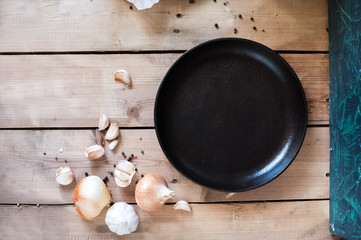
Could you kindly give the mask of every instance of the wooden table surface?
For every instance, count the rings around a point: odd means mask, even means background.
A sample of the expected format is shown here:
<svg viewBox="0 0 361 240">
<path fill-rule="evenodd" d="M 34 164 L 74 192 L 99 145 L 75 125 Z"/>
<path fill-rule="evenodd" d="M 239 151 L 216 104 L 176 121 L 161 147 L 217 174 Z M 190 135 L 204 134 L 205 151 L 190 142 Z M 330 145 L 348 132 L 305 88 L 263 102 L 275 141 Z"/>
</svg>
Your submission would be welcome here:
<svg viewBox="0 0 361 240">
<path fill-rule="evenodd" d="M 219 0 L 162 0 L 149 10 L 139 11 L 124 0 L 63 0 L 5 1 L 0 1 L 0 78 L 2 91 L 0 95 L 0 156 L 1 162 L 0 227 L 1 239 L 318 239 L 332 239 L 328 229 L 329 213 L 329 122 L 328 109 L 329 87 L 328 32 L 327 0 L 308 0 L 300 1 L 278 0 L 231 1 L 227 4 Z M 243 37 L 260 42 L 280 53 L 295 70 L 305 90 L 309 113 L 309 125 L 303 147 L 294 162 L 280 177 L 263 187 L 226 198 L 226 193 L 214 191 L 200 186 L 181 176 L 169 163 L 162 152 L 155 135 L 153 117 L 154 98 L 160 82 L 170 65 L 186 50 L 201 42 L 220 37 Z M 114 202 L 123 201 L 133 204 L 140 218 L 140 224 L 136 232 L 121 238 L 110 232 L 104 222 L 105 211 L 93 221 L 82 220 L 76 213 L 71 199 L 75 183 L 65 187 L 59 186 L 55 180 L 55 169 L 66 165 L 71 167 L 78 182 L 86 173 L 110 178 L 109 186 Z M 127 189 L 118 188 L 109 173 L 117 161 L 122 159 L 122 151 L 138 156 L 134 163 L 138 169 L 136 180 L 143 174 L 155 172 L 161 174 L 176 193 L 176 197 L 159 212 L 142 212 L 136 205 L 134 198 L 135 180 Z M 84 155 L 85 148 L 100 141 L 100 133 L 96 130 L 99 113 L 105 113 L 121 127 L 121 143 L 115 152 L 106 150 L 106 157 L 98 161 L 88 161 Z M 133 77 L 133 86 L 130 90 L 113 81 L 113 72 L 119 69 L 127 69 Z M 183 198 L 192 204 L 193 213 L 173 212 L 173 203 Z"/>
</svg>

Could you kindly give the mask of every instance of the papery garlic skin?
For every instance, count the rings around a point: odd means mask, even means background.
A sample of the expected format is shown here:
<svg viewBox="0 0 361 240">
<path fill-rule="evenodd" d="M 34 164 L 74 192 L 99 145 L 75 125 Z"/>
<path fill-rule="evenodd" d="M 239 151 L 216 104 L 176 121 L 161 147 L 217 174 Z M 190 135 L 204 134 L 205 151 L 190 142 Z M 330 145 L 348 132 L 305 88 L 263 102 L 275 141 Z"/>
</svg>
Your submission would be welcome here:
<svg viewBox="0 0 361 240">
<path fill-rule="evenodd" d="M 92 220 L 100 214 L 103 208 L 109 204 L 111 200 L 111 197 L 108 189 L 104 183 L 102 179 L 97 176 L 89 176 L 84 178 L 79 182 L 74 190 L 73 195 L 73 200 L 76 207 L 76 210 L 80 216 L 88 220 Z"/>
<path fill-rule="evenodd" d="M 148 174 L 142 178 L 138 183 L 136 187 L 135 195 L 136 201 L 138 205 L 142 210 L 147 211 L 155 211 L 160 209 L 165 203 L 169 199 L 175 196 L 174 191 L 170 190 L 164 178 L 157 174 Z"/>
<path fill-rule="evenodd" d="M 66 166 L 65 167 L 61 167 L 57 169 L 56 174 L 56 180 L 59 184 L 64 185 L 68 185 L 72 183 L 74 179 L 74 176 L 70 168 Z"/>
<path fill-rule="evenodd" d="M 109 126 L 110 122 L 108 117 L 106 116 L 108 115 L 102 114 L 101 114 L 99 118 L 98 127 L 98 128 L 100 131 L 105 129 Z"/>
<path fill-rule="evenodd" d="M 88 159 L 93 160 L 95 160 L 101 158 L 105 153 L 105 151 L 103 147 L 99 145 L 93 145 L 89 147 L 85 150 L 85 155 Z"/>
<path fill-rule="evenodd" d="M 111 231 L 119 235 L 123 235 L 128 234 L 136 230 L 139 223 L 139 219 L 134 209 L 134 207 L 124 202 L 118 202 L 114 204 L 113 205 L 113 206 L 109 208 L 106 214 L 105 221 L 105 222 L 110 230 Z"/>
<path fill-rule="evenodd" d="M 120 160 L 117 164 L 115 169 L 114 172 L 115 181 L 118 187 L 125 187 L 129 186 L 133 177 L 135 173 L 135 167 L 133 164 L 126 160 Z"/>
<path fill-rule="evenodd" d="M 181 200 L 179 201 L 174 205 L 173 209 L 177 211 L 177 210 L 181 210 L 190 212 L 192 211 L 190 205 L 185 200 Z"/>
<path fill-rule="evenodd" d="M 111 123 L 108 130 L 107 131 L 105 137 L 106 140 L 112 140 L 118 137 L 120 133 L 119 128 L 117 124 L 118 123 Z"/>
</svg>

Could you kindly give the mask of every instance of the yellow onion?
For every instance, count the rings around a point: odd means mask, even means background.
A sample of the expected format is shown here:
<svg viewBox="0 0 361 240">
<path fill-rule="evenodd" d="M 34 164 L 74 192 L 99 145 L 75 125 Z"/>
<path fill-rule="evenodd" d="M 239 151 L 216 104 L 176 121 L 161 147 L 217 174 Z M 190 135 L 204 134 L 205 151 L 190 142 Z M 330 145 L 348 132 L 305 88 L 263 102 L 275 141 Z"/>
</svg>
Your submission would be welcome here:
<svg viewBox="0 0 361 240">
<path fill-rule="evenodd" d="M 103 208 L 109 204 L 111 200 L 111 197 L 108 189 L 102 180 L 102 179 L 97 176 L 89 176 L 82 179 L 77 185 L 73 192 L 73 200 L 76 207 L 76 210 L 80 216 L 88 220 L 92 220 L 100 214 Z"/>
<path fill-rule="evenodd" d="M 165 203 L 169 199 L 175 196 L 174 191 L 170 190 L 164 178 L 157 174 L 148 174 L 142 178 L 138 183 L 136 187 L 135 195 L 136 201 L 138 205 L 142 210 L 147 211 L 155 211 L 161 208 Z"/>
</svg>

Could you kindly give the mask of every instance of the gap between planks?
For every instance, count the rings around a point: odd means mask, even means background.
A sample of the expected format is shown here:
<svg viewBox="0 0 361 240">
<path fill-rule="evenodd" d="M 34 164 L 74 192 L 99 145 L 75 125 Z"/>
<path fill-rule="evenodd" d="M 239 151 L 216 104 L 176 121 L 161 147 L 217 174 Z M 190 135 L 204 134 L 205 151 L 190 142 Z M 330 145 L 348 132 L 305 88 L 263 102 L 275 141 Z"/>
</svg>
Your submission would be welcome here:
<svg viewBox="0 0 361 240">
<path fill-rule="evenodd" d="M 161 80 L 172 64 L 179 58 L 180 54 L 156 54 L 144 55 L 140 54 L 120 55 L 99 55 L 0 55 L 0 74 L 2 87 L 7 90 L 0 95 L 1 109 L 0 124 L 2 128 L 53 128 L 96 127 L 100 113 L 105 113 L 121 127 L 150 127 L 154 126 L 153 114 L 155 97 Z M 329 67 L 328 54 L 281 54 L 284 59 L 292 66 L 299 78 L 305 91 L 308 105 L 309 119 L 309 124 L 328 124 L 329 119 L 328 108 L 329 89 L 328 85 Z M 133 81 L 133 89 L 127 89 L 122 85 L 114 82 L 113 72 L 121 68 L 125 69 L 131 74 Z"/>
<path fill-rule="evenodd" d="M 153 129 L 141 130 L 121 130 L 121 140 L 116 150 L 112 152 L 105 146 L 107 156 L 97 161 L 90 161 L 84 157 L 84 151 L 87 147 L 96 143 L 101 144 L 101 137 L 97 130 L 40 130 L 32 131 L 26 130 L 12 131 L 2 130 L 0 137 L 0 150 L 1 160 L 6 168 L 0 168 L 0 175 L 4 179 L 1 188 L 0 203 L 14 203 L 53 204 L 72 203 L 72 192 L 75 186 L 76 182 L 68 186 L 59 186 L 55 181 L 55 173 L 57 168 L 66 165 L 72 169 L 78 182 L 84 175 L 85 171 L 90 175 L 96 175 L 102 178 L 106 176 L 110 179 L 108 185 L 113 197 L 114 202 L 119 201 L 134 202 L 135 182 L 139 179 L 140 175 L 155 172 L 161 174 L 166 180 L 170 188 L 176 192 L 176 197 L 172 202 L 184 199 L 190 202 L 218 202 L 280 200 L 319 199 L 325 199 L 329 197 L 329 179 L 326 175 L 329 171 L 329 128 L 308 128 L 302 148 L 294 162 L 275 180 L 255 190 L 239 193 L 227 199 L 226 193 L 207 189 L 190 181 L 173 168 L 162 152 Z M 113 164 L 122 159 L 122 151 L 128 156 L 132 153 L 139 158 L 132 160 L 138 170 L 130 186 L 124 189 L 117 187 L 109 172 L 113 171 Z M 64 149 L 63 153 L 59 153 L 60 148 Z M 144 155 L 140 152 L 144 150 Z"/>
<path fill-rule="evenodd" d="M 244 204 L 240 203 L 224 204 L 191 204 L 192 213 L 178 211 L 174 212 L 172 205 L 166 205 L 157 212 L 145 212 L 134 206 L 141 222 L 136 231 L 129 235 L 122 236 L 122 239 L 202 239 L 260 239 L 281 240 L 296 239 L 323 240 L 330 239 L 328 220 L 329 216 L 329 201 L 315 201 L 271 203 L 252 203 Z M 32 239 L 41 237 L 45 239 L 52 239 L 56 238 L 65 239 L 118 239 L 115 234 L 110 233 L 104 221 L 106 209 L 93 221 L 87 221 L 78 216 L 73 206 L 42 206 L 38 207 L 30 206 L 25 207 L 3 206 L 0 210 L 0 231 L 5 239 Z"/>
</svg>

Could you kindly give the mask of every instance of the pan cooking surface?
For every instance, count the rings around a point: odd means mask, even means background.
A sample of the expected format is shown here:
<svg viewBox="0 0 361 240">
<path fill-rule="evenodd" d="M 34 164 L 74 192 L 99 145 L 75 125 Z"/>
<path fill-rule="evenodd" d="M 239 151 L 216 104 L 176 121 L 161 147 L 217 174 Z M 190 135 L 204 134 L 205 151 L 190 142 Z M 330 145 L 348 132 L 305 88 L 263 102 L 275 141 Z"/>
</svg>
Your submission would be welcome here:
<svg viewBox="0 0 361 240">
<path fill-rule="evenodd" d="M 305 96 L 301 85 L 296 75 L 288 64 L 278 55 L 263 45 L 244 39 L 217 39 L 199 45 L 185 53 L 170 69 L 164 78 L 157 94 L 155 109 L 155 126 L 159 142 L 166 156 L 176 169 L 193 181 L 210 188 L 227 191 L 244 191 L 258 187 L 270 181 L 279 175 L 293 160 L 302 144 L 307 126 L 307 110 Z"/>
</svg>

